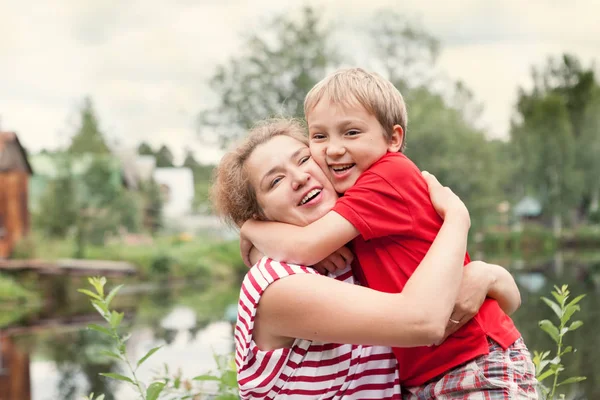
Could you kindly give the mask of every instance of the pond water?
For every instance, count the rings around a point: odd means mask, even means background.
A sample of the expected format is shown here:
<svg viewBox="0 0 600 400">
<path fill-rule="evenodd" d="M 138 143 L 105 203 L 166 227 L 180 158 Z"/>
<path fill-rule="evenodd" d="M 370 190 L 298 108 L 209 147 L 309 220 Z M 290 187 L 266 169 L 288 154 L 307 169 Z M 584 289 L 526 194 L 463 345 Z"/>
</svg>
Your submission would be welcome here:
<svg viewBox="0 0 600 400">
<path fill-rule="evenodd" d="M 98 376 L 99 372 L 123 372 L 116 364 L 97 355 L 105 346 L 100 334 L 84 329 L 87 323 L 98 321 L 84 296 L 63 293 L 65 305 L 59 308 L 40 310 L 10 317 L 10 323 L 4 322 L 0 337 L 4 358 L 0 362 L 0 400 L 30 400 L 26 397 L 16 399 L 2 398 L 2 376 L 12 375 L 12 382 L 28 379 L 32 400 L 75 400 L 92 391 L 106 393 L 108 399 L 128 400 L 137 398 L 128 387 Z M 125 311 L 127 328 L 133 334 L 128 342 L 128 351 L 133 359 L 138 359 L 154 346 L 165 345 L 140 369 L 139 377 L 146 380 L 151 377 L 164 375 L 164 365 L 168 366 L 171 377 L 179 371 L 183 377 L 190 378 L 216 368 L 214 354 L 229 354 L 233 348 L 231 324 L 224 320 L 227 306 L 237 301 L 238 285 L 205 285 L 201 284 L 175 285 L 142 285 L 128 284 L 115 301 L 115 307 Z M 549 297 L 553 285 L 568 284 L 573 295 L 588 294 L 581 304 L 582 311 L 574 316 L 584 321 L 583 327 L 567 336 L 567 343 L 578 350 L 563 357 L 566 368 L 564 378 L 573 375 L 586 375 L 588 379 L 572 389 L 571 398 L 586 399 L 600 399 L 600 336 L 597 332 L 600 328 L 600 253 L 559 253 L 537 261 L 512 260 L 508 257 L 486 257 L 491 261 L 510 267 L 521 289 L 523 305 L 513 317 L 531 350 L 553 350 L 552 341 L 537 327 L 540 319 L 553 319 L 552 311 L 539 299 L 541 295 Z M 84 282 L 70 282 L 66 290 L 73 293 L 76 287 L 84 287 Z M 8 361 L 7 353 L 15 356 Z"/>
</svg>

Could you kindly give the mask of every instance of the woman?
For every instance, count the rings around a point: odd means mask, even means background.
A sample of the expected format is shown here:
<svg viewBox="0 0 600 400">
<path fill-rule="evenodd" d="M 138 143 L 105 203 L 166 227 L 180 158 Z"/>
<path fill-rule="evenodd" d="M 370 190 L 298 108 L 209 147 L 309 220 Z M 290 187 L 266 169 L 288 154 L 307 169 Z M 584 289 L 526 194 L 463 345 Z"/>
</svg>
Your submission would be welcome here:
<svg viewBox="0 0 600 400">
<path fill-rule="evenodd" d="M 519 293 L 509 273 L 500 267 L 478 262 L 462 268 L 470 219 L 464 204 L 447 188 L 442 187 L 432 175 L 426 175 L 432 202 L 445 223 L 427 255 L 402 292 L 397 294 L 382 293 L 356 285 L 349 267 L 334 274 L 333 279 L 320 275 L 312 268 L 290 265 L 263 258 L 251 268 L 242 285 L 235 336 L 238 379 L 241 398 L 400 398 L 397 365 L 389 347 L 433 345 L 443 340 L 452 311 L 473 316 L 487 294 L 497 299 L 506 312 L 511 313 L 519 306 Z M 217 212 L 239 226 L 249 218 L 280 221 L 298 225 L 305 225 L 319 218 L 332 208 L 337 198 L 335 191 L 318 166 L 312 161 L 301 124 L 290 120 L 270 120 L 256 127 L 241 145 L 224 156 L 218 168 L 213 188 L 213 197 Z M 343 250 L 331 258 L 338 264 L 341 256 L 346 263 L 351 257 Z M 315 190 L 320 190 L 319 196 L 308 196 Z"/>
</svg>

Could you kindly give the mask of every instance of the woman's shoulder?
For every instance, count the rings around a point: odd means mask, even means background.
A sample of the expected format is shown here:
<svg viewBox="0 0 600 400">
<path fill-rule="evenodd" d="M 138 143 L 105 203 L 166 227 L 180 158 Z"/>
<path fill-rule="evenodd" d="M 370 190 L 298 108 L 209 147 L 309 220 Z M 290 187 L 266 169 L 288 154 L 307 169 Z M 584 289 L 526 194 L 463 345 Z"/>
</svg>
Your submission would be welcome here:
<svg viewBox="0 0 600 400">
<path fill-rule="evenodd" d="M 252 267 L 251 267 L 246 275 L 245 280 L 253 280 L 260 279 L 265 281 L 265 283 L 271 283 L 279 279 L 289 276 L 299 274 L 318 274 L 314 269 L 306 266 L 277 261 L 266 256 L 261 259 Z"/>
<path fill-rule="evenodd" d="M 270 284 L 280 279 L 294 275 L 304 275 L 308 274 L 313 275 L 320 275 L 314 268 L 306 266 L 277 261 L 265 256 L 252 267 L 249 270 L 245 277 L 243 285 L 250 285 L 255 288 L 259 287 L 263 290 Z M 351 267 L 331 273 L 328 276 L 337 280 L 349 283 L 355 283 Z"/>
</svg>

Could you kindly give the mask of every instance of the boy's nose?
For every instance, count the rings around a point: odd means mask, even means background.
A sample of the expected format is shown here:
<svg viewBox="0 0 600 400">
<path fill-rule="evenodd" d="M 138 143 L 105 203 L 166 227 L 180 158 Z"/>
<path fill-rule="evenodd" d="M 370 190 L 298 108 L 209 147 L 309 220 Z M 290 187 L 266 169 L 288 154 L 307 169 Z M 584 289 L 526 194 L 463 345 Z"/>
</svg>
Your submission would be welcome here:
<svg viewBox="0 0 600 400">
<path fill-rule="evenodd" d="M 329 156 L 339 156 L 344 155 L 346 151 L 344 146 L 333 142 L 332 142 L 327 146 L 326 153 Z"/>
</svg>

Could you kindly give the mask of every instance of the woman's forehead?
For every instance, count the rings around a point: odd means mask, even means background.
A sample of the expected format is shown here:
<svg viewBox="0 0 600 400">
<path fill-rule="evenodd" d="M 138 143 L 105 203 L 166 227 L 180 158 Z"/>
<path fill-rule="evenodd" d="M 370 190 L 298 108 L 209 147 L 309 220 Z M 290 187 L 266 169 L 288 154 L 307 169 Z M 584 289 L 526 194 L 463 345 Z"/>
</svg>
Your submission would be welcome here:
<svg viewBox="0 0 600 400">
<path fill-rule="evenodd" d="M 281 168 L 288 163 L 309 150 L 307 145 L 294 138 L 284 135 L 280 135 L 272 138 L 268 141 L 256 147 L 256 148 L 247 160 L 247 165 L 248 171 L 252 180 L 257 179 L 261 179 L 265 176 L 271 173 L 276 169 Z"/>
</svg>

